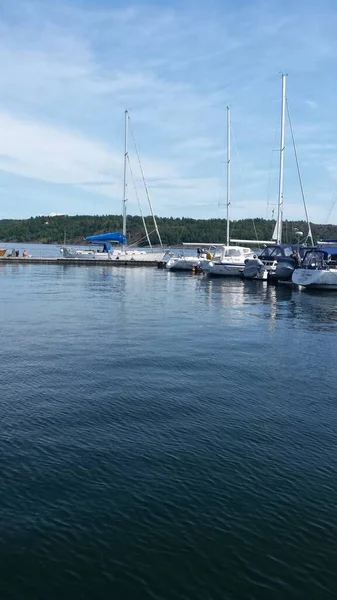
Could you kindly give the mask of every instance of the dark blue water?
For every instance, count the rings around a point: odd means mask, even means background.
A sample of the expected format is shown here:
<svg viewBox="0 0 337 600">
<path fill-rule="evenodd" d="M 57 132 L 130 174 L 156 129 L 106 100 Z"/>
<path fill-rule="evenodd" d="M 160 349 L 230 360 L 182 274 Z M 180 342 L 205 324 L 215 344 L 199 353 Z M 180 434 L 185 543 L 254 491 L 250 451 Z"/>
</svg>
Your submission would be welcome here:
<svg viewBox="0 0 337 600">
<path fill-rule="evenodd" d="M 284 287 L 269 287 L 259 282 L 241 282 L 170 273 L 149 268 L 69 267 L 0 264 L 1 387 L 0 486 L 0 600 L 199 599 L 335 599 L 337 591 L 337 372 L 336 363 L 337 297 L 334 293 L 317 295 L 296 292 Z"/>
</svg>

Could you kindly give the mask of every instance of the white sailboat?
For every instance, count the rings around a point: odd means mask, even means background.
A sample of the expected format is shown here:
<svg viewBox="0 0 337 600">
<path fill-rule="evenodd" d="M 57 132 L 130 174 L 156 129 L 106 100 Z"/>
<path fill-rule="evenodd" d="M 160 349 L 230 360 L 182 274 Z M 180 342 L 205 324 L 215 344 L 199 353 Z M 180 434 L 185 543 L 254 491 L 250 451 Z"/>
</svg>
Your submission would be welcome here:
<svg viewBox="0 0 337 600">
<path fill-rule="evenodd" d="M 86 240 L 95 246 L 100 246 L 102 249 L 91 248 L 74 250 L 64 246 L 60 249 L 64 258 L 81 259 L 103 260 L 127 262 L 135 261 L 140 262 L 162 262 L 168 253 L 163 248 L 162 242 L 145 181 L 143 170 L 140 161 L 136 144 L 134 139 L 135 146 L 141 172 L 146 191 L 149 204 L 157 235 L 161 246 L 161 250 L 154 250 L 152 246 L 146 226 L 145 220 L 142 213 L 141 214 L 149 247 L 147 250 L 134 248 L 126 246 L 127 238 L 126 233 L 127 211 L 127 165 L 129 164 L 131 170 L 129 159 L 128 144 L 128 136 L 130 119 L 128 110 L 125 110 L 124 133 L 124 151 L 123 174 L 123 188 L 122 211 L 123 220 L 122 233 L 117 232 L 101 234 L 87 237 Z M 118 243 L 118 246 L 112 246 L 112 243 Z"/>
<path fill-rule="evenodd" d="M 239 276 L 242 274 L 247 258 L 252 255 L 251 249 L 247 247 L 237 246 L 230 246 L 230 207 L 231 203 L 230 190 L 230 177 L 231 155 L 231 126 L 230 109 L 227 105 L 227 183 L 226 192 L 227 200 L 226 204 L 227 208 L 226 237 L 226 245 L 222 247 L 221 255 L 218 259 L 208 260 L 201 260 L 200 267 L 207 275 L 216 276 Z"/>
<path fill-rule="evenodd" d="M 308 289 L 331 290 L 337 290 L 337 246 L 328 245 L 326 246 L 308 250 L 305 254 L 301 266 L 294 270 L 292 276 L 292 282 L 297 285 Z"/>
<path fill-rule="evenodd" d="M 272 239 L 257 258 L 248 260 L 246 263 L 243 274 L 244 278 L 266 280 L 289 280 L 292 276 L 293 272 L 305 249 L 297 244 L 282 244 L 283 208 L 284 157 L 285 143 L 285 121 L 286 99 L 286 75 L 282 74 L 281 124 L 280 147 L 279 177 L 278 196 L 278 205 L 277 218 L 273 234 Z M 306 206 L 301 179 L 300 179 L 302 196 L 308 227 L 308 238 L 313 244 L 311 229 Z M 289 119 L 293 141 L 298 172 L 299 172 L 299 167 L 293 134 L 289 115 Z"/>
</svg>

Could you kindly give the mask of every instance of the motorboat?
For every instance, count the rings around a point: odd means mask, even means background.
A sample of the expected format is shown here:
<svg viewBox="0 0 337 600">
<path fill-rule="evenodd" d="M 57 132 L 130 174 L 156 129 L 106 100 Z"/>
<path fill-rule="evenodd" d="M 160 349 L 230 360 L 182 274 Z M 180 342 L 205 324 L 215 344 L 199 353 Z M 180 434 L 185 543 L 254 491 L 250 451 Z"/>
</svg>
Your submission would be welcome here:
<svg viewBox="0 0 337 600">
<path fill-rule="evenodd" d="M 203 261 L 210 261 L 215 255 L 211 253 L 210 249 L 207 251 L 203 249 L 199 248 L 196 255 L 185 255 L 184 251 L 183 251 L 176 255 L 171 254 L 166 262 L 166 268 L 171 271 L 187 271 L 200 270 Z M 192 247 L 196 244 L 191 244 Z"/>
<path fill-rule="evenodd" d="M 337 290 L 337 246 L 326 245 L 326 246 L 308 250 L 304 256 L 300 267 L 295 269 L 292 275 L 292 282 L 298 286 L 312 289 Z"/>
<path fill-rule="evenodd" d="M 167 261 L 165 266 L 167 270 L 174 271 L 192 271 L 197 268 L 198 268 L 200 263 L 200 259 L 196 256 L 186 256 L 182 253 L 178 255 L 172 255 Z"/>
<path fill-rule="evenodd" d="M 249 257 L 254 256 L 254 255 L 250 247 L 230 246 L 224 245 L 219 260 L 204 260 L 200 261 L 200 267 L 203 272 L 211 276 L 242 276 L 245 267 L 245 263 Z"/>
<path fill-rule="evenodd" d="M 305 247 L 300 247 L 295 244 L 280 244 L 274 245 L 266 246 L 262 252 L 257 257 L 247 259 L 243 272 L 243 277 L 247 279 L 270 280 L 274 281 L 281 280 L 287 280 L 291 279 L 294 270 L 300 263 L 304 253 L 308 249 Z"/>
</svg>

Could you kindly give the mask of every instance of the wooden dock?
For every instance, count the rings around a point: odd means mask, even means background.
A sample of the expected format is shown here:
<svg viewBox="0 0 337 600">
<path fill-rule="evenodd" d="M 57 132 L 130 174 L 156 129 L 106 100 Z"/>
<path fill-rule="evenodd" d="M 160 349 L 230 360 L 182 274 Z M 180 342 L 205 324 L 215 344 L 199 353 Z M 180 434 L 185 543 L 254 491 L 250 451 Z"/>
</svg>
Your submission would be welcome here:
<svg viewBox="0 0 337 600">
<path fill-rule="evenodd" d="M 162 261 L 148 261 L 126 260 L 107 260 L 91 259 L 73 258 L 39 257 L 4 257 L 0 259 L 0 264 L 24 264 L 57 265 L 91 266 L 120 267 L 124 266 L 131 267 L 151 267 L 164 268 L 166 264 Z"/>
</svg>

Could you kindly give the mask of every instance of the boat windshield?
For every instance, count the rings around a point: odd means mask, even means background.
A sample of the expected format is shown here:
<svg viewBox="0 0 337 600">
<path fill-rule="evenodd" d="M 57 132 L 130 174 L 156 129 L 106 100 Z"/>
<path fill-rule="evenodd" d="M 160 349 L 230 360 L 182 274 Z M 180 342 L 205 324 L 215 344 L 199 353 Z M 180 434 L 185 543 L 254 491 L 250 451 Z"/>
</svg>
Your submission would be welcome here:
<svg viewBox="0 0 337 600">
<path fill-rule="evenodd" d="M 283 248 L 279 247 L 266 247 L 262 253 L 260 258 L 270 258 L 275 259 L 279 257 L 283 257 L 284 253 Z"/>
<path fill-rule="evenodd" d="M 290 257 L 293 255 L 294 251 L 293 247 L 289 245 L 290 246 L 280 246 L 266 247 L 263 251 L 260 256 L 260 258 L 264 259 L 268 258 L 276 259 L 282 257 Z"/>
<path fill-rule="evenodd" d="M 227 257 L 240 257 L 241 255 L 241 251 L 237 248 L 227 248 L 224 253 L 224 256 Z"/>
<path fill-rule="evenodd" d="M 265 258 L 270 257 L 272 253 L 275 249 L 275 247 L 267 247 L 262 251 L 261 256 L 261 257 Z"/>
<path fill-rule="evenodd" d="M 305 254 L 302 264 L 302 268 L 322 268 L 326 263 L 325 256 L 324 252 L 318 251 L 310 251 Z"/>
</svg>

